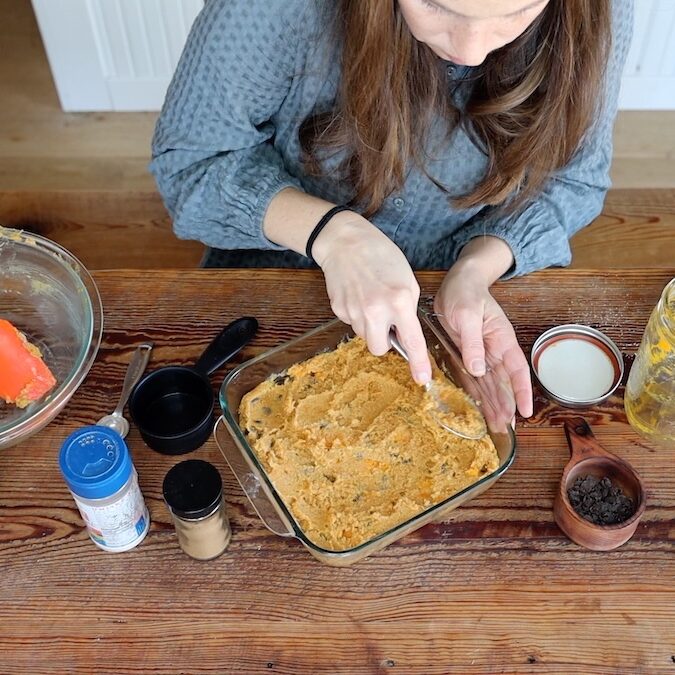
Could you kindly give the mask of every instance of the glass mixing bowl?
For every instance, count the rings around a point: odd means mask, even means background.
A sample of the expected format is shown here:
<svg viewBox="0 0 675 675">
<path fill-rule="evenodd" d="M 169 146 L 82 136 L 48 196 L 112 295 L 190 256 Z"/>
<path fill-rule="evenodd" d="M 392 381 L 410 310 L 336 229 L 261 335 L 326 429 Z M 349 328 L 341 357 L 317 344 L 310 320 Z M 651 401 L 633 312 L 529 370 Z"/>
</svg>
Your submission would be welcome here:
<svg viewBox="0 0 675 675">
<path fill-rule="evenodd" d="M 81 383 L 92 366 L 100 345 L 103 323 L 102 305 L 96 285 L 88 272 L 76 258 L 54 242 L 37 235 L 0 227 L 0 317 L 9 321 L 40 349 L 43 359 L 56 378 L 57 384 L 44 398 L 22 409 L 0 400 L 0 449 L 16 444 L 42 429 L 60 412 Z"/>
<path fill-rule="evenodd" d="M 269 377 L 283 373 L 290 366 L 324 351 L 335 349 L 341 341 L 354 335 L 350 327 L 337 320 L 332 321 L 244 363 L 230 372 L 219 391 L 222 414 L 214 428 L 216 443 L 254 509 L 268 529 L 279 536 L 297 538 L 313 556 L 324 563 L 336 566 L 350 565 L 375 552 L 428 523 L 443 519 L 454 509 L 485 491 L 504 474 L 514 461 L 517 441 L 510 422 L 515 414 L 515 404 L 510 386 L 499 368 L 492 369 L 485 377 L 473 378 L 463 367 L 460 354 L 431 313 L 420 309 L 419 317 L 431 356 L 447 376 L 471 395 L 474 400 L 479 401 L 499 457 L 499 467 L 467 487 L 387 531 L 351 549 L 340 551 L 325 550 L 309 539 L 276 489 L 239 424 L 239 406 L 243 396 Z"/>
</svg>

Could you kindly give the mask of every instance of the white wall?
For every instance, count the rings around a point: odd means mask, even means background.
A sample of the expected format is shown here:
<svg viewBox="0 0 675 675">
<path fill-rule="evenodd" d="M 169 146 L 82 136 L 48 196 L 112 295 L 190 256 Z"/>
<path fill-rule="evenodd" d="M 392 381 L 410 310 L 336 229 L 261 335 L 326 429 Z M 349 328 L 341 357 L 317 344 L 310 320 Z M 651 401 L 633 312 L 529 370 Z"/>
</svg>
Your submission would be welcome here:
<svg viewBox="0 0 675 675">
<path fill-rule="evenodd" d="M 32 0 L 62 105 L 68 111 L 105 110 L 159 110 L 190 26 L 205 0 Z M 675 109 L 675 0 L 635 0 L 636 22 L 634 38 L 627 64 L 620 100 L 622 109 Z"/>
</svg>

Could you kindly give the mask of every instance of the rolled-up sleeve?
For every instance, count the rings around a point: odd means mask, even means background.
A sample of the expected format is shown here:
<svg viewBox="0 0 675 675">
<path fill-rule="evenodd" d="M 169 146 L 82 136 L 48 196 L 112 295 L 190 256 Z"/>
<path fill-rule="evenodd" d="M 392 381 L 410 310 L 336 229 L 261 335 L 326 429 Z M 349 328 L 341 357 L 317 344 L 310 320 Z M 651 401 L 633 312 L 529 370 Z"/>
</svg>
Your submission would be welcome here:
<svg viewBox="0 0 675 675">
<path fill-rule="evenodd" d="M 298 0 L 271 3 L 267 0 L 208 0 L 194 24 L 168 92 L 153 137 L 151 171 L 173 220 L 174 231 L 179 238 L 199 240 L 212 247 L 228 249 L 252 248 L 277 250 L 281 248 L 264 237 L 262 223 L 269 203 L 278 192 L 287 187 L 300 187 L 300 182 L 287 171 L 282 158 L 273 145 L 274 129 L 273 120 L 289 91 L 298 63 L 305 2 Z"/>
<path fill-rule="evenodd" d="M 571 261 L 570 237 L 587 225 L 601 213 L 606 193 L 611 184 L 609 176 L 612 153 L 612 136 L 618 101 L 622 73 L 632 34 L 633 18 L 633 0 L 612 0 L 613 16 L 613 33 L 612 48 L 606 73 L 606 92 L 598 116 L 572 160 L 548 180 L 541 194 L 514 216 L 506 216 L 497 208 L 489 207 L 481 211 L 453 236 L 455 251 L 459 252 L 467 242 L 479 236 L 488 235 L 501 238 L 511 247 L 515 263 L 503 278 L 521 275 L 550 266 L 567 266 Z"/>
</svg>

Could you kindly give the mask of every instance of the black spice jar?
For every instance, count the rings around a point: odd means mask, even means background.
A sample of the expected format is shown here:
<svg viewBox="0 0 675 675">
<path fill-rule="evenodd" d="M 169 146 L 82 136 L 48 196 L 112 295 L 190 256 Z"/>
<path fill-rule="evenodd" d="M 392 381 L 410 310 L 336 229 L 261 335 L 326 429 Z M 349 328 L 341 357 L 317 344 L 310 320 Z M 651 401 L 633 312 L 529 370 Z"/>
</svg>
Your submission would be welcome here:
<svg viewBox="0 0 675 675">
<path fill-rule="evenodd" d="M 211 560 L 222 554 L 228 546 L 231 538 L 231 530 L 222 499 L 222 479 L 217 469 L 207 461 L 193 459 L 181 462 L 172 467 L 166 475 L 163 482 L 163 496 L 173 520 L 180 546 L 187 555 L 198 560 Z"/>
</svg>

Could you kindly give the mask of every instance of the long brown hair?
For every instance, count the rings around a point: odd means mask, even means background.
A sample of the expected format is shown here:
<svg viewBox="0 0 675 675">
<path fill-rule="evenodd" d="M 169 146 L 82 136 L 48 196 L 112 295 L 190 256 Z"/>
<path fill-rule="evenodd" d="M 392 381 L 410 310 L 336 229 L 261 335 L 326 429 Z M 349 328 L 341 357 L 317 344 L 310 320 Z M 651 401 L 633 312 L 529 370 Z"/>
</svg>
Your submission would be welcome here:
<svg viewBox="0 0 675 675">
<path fill-rule="evenodd" d="M 387 196 L 402 187 L 410 161 L 425 172 L 425 139 L 435 118 L 446 119 L 449 133 L 460 124 L 489 158 L 484 178 L 466 195 L 453 195 L 452 202 L 459 208 L 508 202 L 515 209 L 540 191 L 548 176 L 571 160 L 598 111 L 604 89 L 603 82 L 611 38 L 611 0 L 551 0 L 539 17 L 513 42 L 488 55 L 482 66 L 472 69 L 468 101 L 463 112 L 453 105 L 440 59 L 428 47 L 414 38 L 395 0 L 336 0 L 335 34 L 342 46 L 341 82 L 334 110 L 316 112 L 304 122 L 299 133 L 307 169 L 318 176 L 322 158 L 344 151 L 341 170 L 354 187 L 354 201 L 368 217 L 378 210 Z"/>
</svg>

